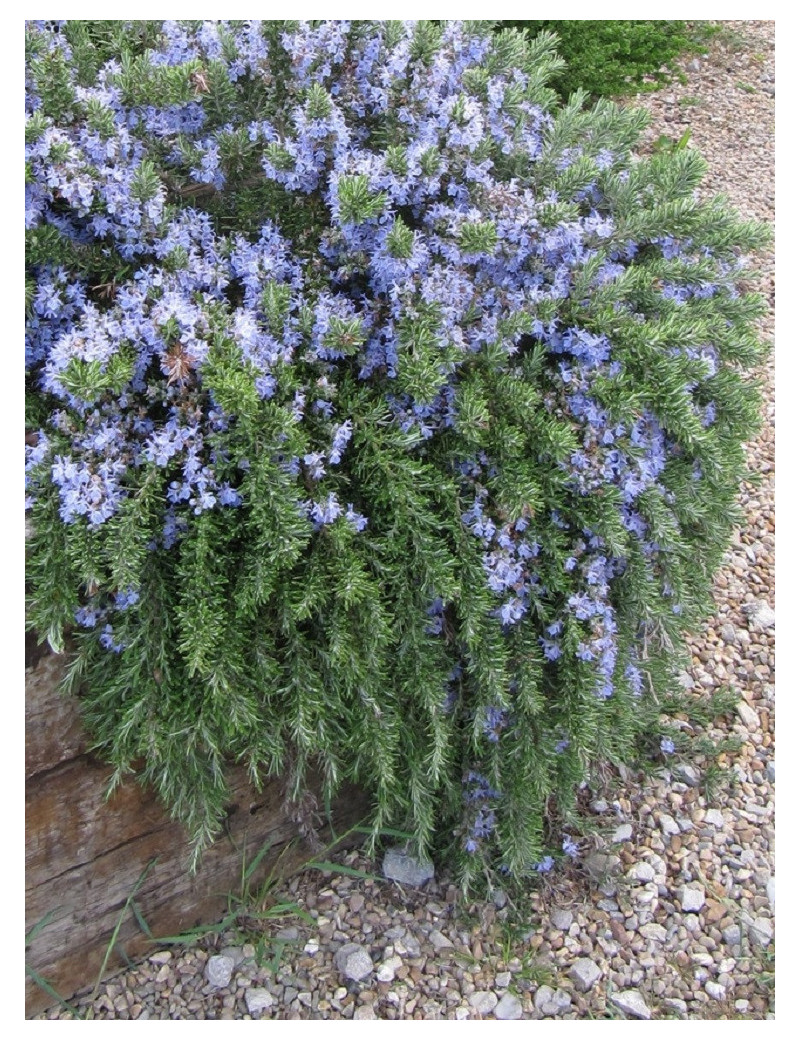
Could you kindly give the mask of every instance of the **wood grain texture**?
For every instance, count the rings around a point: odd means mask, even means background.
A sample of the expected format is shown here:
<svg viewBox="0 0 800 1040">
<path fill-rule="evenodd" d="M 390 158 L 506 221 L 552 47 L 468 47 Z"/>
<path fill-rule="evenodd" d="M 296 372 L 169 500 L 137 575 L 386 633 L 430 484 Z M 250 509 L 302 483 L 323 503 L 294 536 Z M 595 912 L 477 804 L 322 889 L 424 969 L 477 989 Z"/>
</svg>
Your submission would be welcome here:
<svg viewBox="0 0 800 1040">
<path fill-rule="evenodd" d="M 196 875 L 188 873 L 189 844 L 183 829 L 173 822 L 152 793 L 135 783 L 126 783 L 106 802 L 105 794 L 111 770 L 87 753 L 77 700 L 57 693 L 64 660 L 48 653 L 39 657 L 26 672 L 26 933 L 48 914 L 53 915 L 26 950 L 26 962 L 66 999 L 95 982 L 111 938 L 127 900 L 144 874 L 135 900 L 154 936 L 174 935 L 221 919 L 228 907 L 228 894 L 238 889 L 244 855 L 249 861 L 268 840 L 272 849 L 259 868 L 261 878 L 280 861 L 280 874 L 286 875 L 313 855 L 286 809 L 282 783 L 274 781 L 255 793 L 243 769 L 231 770 L 231 799 L 225 834 L 204 855 Z M 127 910 L 105 974 L 110 975 L 125 966 L 125 955 L 133 961 L 156 949 Z M 367 806 L 361 793 L 348 788 L 331 809 L 335 833 L 340 834 L 364 815 Z M 26 1015 L 30 1017 L 54 1004 L 53 998 L 26 977 Z M 331 832 L 325 828 L 320 837 L 328 840 Z"/>
</svg>

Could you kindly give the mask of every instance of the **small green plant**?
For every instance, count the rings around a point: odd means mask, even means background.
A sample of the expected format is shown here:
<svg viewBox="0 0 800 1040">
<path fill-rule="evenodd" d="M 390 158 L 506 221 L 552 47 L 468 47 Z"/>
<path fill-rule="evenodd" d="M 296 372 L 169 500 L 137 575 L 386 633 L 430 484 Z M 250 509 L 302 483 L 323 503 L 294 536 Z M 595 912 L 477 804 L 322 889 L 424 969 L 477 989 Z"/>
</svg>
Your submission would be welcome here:
<svg viewBox="0 0 800 1040">
<path fill-rule="evenodd" d="M 679 139 L 674 139 L 664 134 L 660 134 L 652 146 L 654 154 L 673 154 L 682 151 L 687 148 L 691 137 L 691 130 L 687 128 Z"/>
<path fill-rule="evenodd" d="M 521 21 L 500 23 L 522 29 L 532 37 L 541 32 L 555 33 L 558 39 L 559 51 L 567 64 L 554 82 L 563 98 L 577 90 L 586 90 L 593 98 L 625 95 L 658 88 L 677 75 L 675 60 L 683 54 L 704 52 L 714 32 L 712 27 L 703 22 L 691 24 L 681 21 L 651 20 L 576 20 L 572 21 Z"/>
<path fill-rule="evenodd" d="M 757 93 L 757 88 L 750 84 L 745 83 L 741 81 L 737 81 L 736 85 L 738 89 L 749 94 Z"/>
</svg>

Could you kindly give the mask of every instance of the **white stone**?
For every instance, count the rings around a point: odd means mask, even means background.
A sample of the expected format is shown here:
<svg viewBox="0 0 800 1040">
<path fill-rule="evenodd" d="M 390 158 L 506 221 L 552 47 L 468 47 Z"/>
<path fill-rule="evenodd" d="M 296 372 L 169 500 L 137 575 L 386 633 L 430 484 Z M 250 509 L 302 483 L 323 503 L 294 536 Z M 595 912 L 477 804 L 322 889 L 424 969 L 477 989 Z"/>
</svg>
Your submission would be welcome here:
<svg viewBox="0 0 800 1040">
<path fill-rule="evenodd" d="M 534 1005 L 537 1010 L 542 1011 L 544 1006 L 552 1001 L 554 994 L 554 990 L 550 987 L 546 985 L 541 985 L 537 990 L 534 999 Z"/>
<path fill-rule="evenodd" d="M 245 992 L 245 1002 L 247 1007 L 248 1013 L 252 1015 L 268 1009 L 274 1004 L 274 997 L 266 988 L 248 988 Z"/>
<path fill-rule="evenodd" d="M 626 990 L 621 992 L 611 994 L 610 999 L 612 1003 L 625 1013 L 639 1019 L 649 1020 L 651 1016 L 650 1010 L 637 990 Z"/>
<path fill-rule="evenodd" d="M 314 939 L 308 941 L 304 947 L 304 952 L 310 955 L 314 955 L 319 952 L 320 947 L 318 941 Z"/>
<path fill-rule="evenodd" d="M 470 1005 L 476 1013 L 483 1015 L 489 1014 L 498 1006 L 498 998 L 492 991 L 476 991 L 469 996 L 468 1000 Z"/>
<path fill-rule="evenodd" d="M 573 921 L 573 913 L 569 910 L 560 908 L 556 908 L 551 913 L 550 917 L 553 927 L 561 931 L 567 931 L 570 927 Z"/>
<path fill-rule="evenodd" d="M 651 865 L 645 862 L 641 862 L 634 865 L 628 872 L 628 877 L 634 880 L 644 883 L 654 882 L 655 876 L 655 870 Z"/>
<path fill-rule="evenodd" d="M 726 998 L 726 990 L 724 986 L 709 979 L 704 986 L 705 991 L 713 1000 L 721 1001 Z"/>
<path fill-rule="evenodd" d="M 705 815 L 705 822 L 714 827 L 719 829 L 724 826 L 724 818 L 721 811 L 718 809 L 711 808 L 706 810 Z"/>
<path fill-rule="evenodd" d="M 443 934 L 440 930 L 435 929 L 431 931 L 429 938 L 432 944 L 437 950 L 453 948 L 453 944 L 449 938 Z"/>
<path fill-rule="evenodd" d="M 594 985 L 601 976 L 602 972 L 594 962 L 589 958 L 584 957 L 577 960 L 570 969 L 569 976 L 574 983 L 579 992 L 584 993 L 588 992 Z"/>
<path fill-rule="evenodd" d="M 617 827 L 612 836 L 612 842 L 617 843 L 628 841 L 632 837 L 633 829 L 631 823 L 624 823 Z"/>
<path fill-rule="evenodd" d="M 505 993 L 501 998 L 494 1010 L 494 1015 L 497 1020 L 516 1020 L 522 1018 L 522 1007 L 521 1003 L 517 997 L 509 993 Z"/>
<path fill-rule="evenodd" d="M 498 989 L 507 989 L 511 983 L 511 971 L 503 971 L 498 973 L 495 978 L 495 984 Z"/>
<path fill-rule="evenodd" d="M 665 998 L 663 1003 L 665 1007 L 675 1010 L 682 1014 L 686 1014 L 688 1010 L 688 1005 L 682 998 Z"/>
<path fill-rule="evenodd" d="M 772 875 L 766 883 L 766 894 L 770 904 L 771 909 L 774 911 L 775 907 L 775 879 Z"/>
<path fill-rule="evenodd" d="M 667 932 L 663 926 L 655 922 L 650 922 L 643 925 L 638 929 L 640 934 L 646 938 L 655 942 L 662 943 L 666 940 Z"/>
<path fill-rule="evenodd" d="M 205 970 L 205 977 L 209 984 L 218 988 L 223 988 L 229 985 L 235 965 L 234 958 L 227 955 L 216 955 L 209 958 Z"/>
<path fill-rule="evenodd" d="M 379 982 L 390 982 L 395 979 L 397 970 L 401 967 L 403 963 L 402 958 L 396 956 L 392 956 L 383 962 L 379 967 L 376 976 Z"/>
<path fill-rule="evenodd" d="M 659 821 L 661 829 L 665 835 L 676 835 L 680 833 L 680 827 L 674 818 L 668 814 L 662 814 Z"/>
<path fill-rule="evenodd" d="M 734 1001 L 734 1006 L 737 1011 L 741 1013 L 746 1013 L 749 1009 L 749 1002 L 746 998 L 741 998 Z"/>
<path fill-rule="evenodd" d="M 701 887 L 692 885 L 693 886 L 683 886 L 679 889 L 678 896 L 683 911 L 695 913 L 700 911 L 705 903 L 705 892 Z"/>
<path fill-rule="evenodd" d="M 377 1016 L 373 1006 L 368 1004 L 359 1006 L 355 1011 L 353 1015 L 353 1020 L 376 1020 Z"/>
<path fill-rule="evenodd" d="M 404 848 L 399 846 L 388 849 L 385 855 L 383 863 L 383 873 L 386 878 L 411 886 L 418 887 L 434 877 L 434 866 L 430 860 L 420 860 L 413 856 Z"/>
<path fill-rule="evenodd" d="M 770 919 L 762 917 L 757 917 L 748 924 L 747 933 L 750 940 L 763 946 L 768 946 L 772 940 L 773 934 L 773 925 Z"/>
<path fill-rule="evenodd" d="M 760 725 L 759 717 L 753 708 L 744 701 L 740 701 L 737 706 L 737 712 L 743 724 L 751 731 L 758 729 Z"/>
<path fill-rule="evenodd" d="M 346 977 L 354 981 L 360 981 L 373 972 L 374 966 L 368 951 L 362 946 L 352 943 L 347 943 L 336 952 L 334 959 L 337 969 Z"/>
</svg>

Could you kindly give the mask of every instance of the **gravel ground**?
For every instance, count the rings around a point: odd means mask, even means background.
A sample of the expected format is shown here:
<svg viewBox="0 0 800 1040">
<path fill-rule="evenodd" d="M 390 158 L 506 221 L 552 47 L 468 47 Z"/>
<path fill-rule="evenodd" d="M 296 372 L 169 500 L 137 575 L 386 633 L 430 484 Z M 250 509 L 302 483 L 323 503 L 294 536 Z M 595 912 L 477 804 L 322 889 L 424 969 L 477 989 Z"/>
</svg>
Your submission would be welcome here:
<svg viewBox="0 0 800 1040">
<path fill-rule="evenodd" d="M 275 898 L 294 901 L 304 912 L 272 920 L 262 930 L 263 958 L 255 934 L 231 933 L 212 945 L 164 950 L 105 984 L 93 1002 L 76 996 L 82 1015 L 99 1019 L 442 1019 L 543 1018 L 762 1019 L 774 1017 L 774 388 L 771 363 L 764 371 L 764 428 L 749 450 L 750 466 L 762 479 L 742 489 L 746 525 L 734 541 L 716 581 L 717 614 L 690 644 L 692 659 L 684 684 L 699 697 L 726 685 L 738 694 L 737 717 L 722 728 L 682 725 L 718 740 L 731 735 L 741 738 L 741 749 L 718 758 L 717 765 L 734 772 L 736 784 L 723 783 L 711 794 L 695 771 L 677 766 L 650 779 L 624 776 L 592 803 L 608 836 L 605 847 L 584 858 L 572 874 L 547 878 L 545 886 L 515 905 L 501 892 L 489 903 L 458 907 L 456 889 L 438 876 L 417 889 L 383 879 L 379 867 L 355 851 L 339 855 L 339 863 L 376 875 L 370 878 L 312 870 L 294 877 Z M 774 222 L 774 22 L 730 21 L 705 55 L 683 62 L 686 82 L 633 100 L 652 113 L 649 143 L 664 135 L 676 141 L 690 127 L 692 144 L 708 159 L 707 193 L 724 192 L 743 215 Z M 774 300 L 774 261 L 771 255 L 759 260 L 760 290 Z M 762 335 L 773 340 L 773 314 L 762 320 Z M 56 1009 L 42 1018 L 69 1017 Z"/>
</svg>

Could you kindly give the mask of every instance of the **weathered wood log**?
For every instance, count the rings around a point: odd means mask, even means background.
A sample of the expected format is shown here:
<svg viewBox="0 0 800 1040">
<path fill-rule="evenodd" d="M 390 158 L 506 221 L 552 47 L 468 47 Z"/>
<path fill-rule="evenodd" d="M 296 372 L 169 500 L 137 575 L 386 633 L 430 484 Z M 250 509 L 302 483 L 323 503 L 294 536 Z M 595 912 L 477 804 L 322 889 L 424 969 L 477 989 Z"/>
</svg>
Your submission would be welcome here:
<svg viewBox="0 0 800 1040">
<path fill-rule="evenodd" d="M 219 921 L 227 910 L 229 893 L 236 893 L 245 856 L 248 862 L 267 841 L 271 850 L 260 865 L 259 878 L 277 866 L 283 876 L 309 859 L 312 853 L 286 809 L 282 784 L 275 781 L 256 793 L 243 770 L 231 771 L 231 799 L 225 834 L 204 855 L 195 876 L 188 872 L 189 845 L 185 834 L 151 793 L 134 782 L 123 784 L 107 802 L 104 797 L 111 770 L 88 753 L 77 700 L 58 693 L 65 659 L 27 645 L 26 679 L 26 933 L 48 916 L 47 922 L 29 942 L 25 962 L 65 999 L 94 984 L 121 914 L 123 919 L 105 974 L 110 975 L 157 947 L 147 936 L 126 904 L 134 891 L 138 909 L 154 936 L 167 936 Z M 332 808 L 331 822 L 339 835 L 365 814 L 365 800 L 359 792 L 347 788 Z M 30 1017 L 53 1005 L 56 1000 L 30 978 L 26 978 L 26 1014 Z"/>
</svg>

